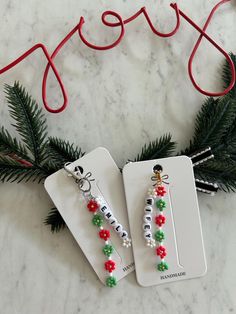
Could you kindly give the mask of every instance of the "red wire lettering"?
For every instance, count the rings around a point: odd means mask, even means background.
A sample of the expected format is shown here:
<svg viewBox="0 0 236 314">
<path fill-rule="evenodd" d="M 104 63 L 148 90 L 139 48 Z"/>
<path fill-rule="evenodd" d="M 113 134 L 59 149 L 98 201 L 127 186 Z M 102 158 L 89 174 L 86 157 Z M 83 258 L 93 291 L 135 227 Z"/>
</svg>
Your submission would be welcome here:
<svg viewBox="0 0 236 314">
<path fill-rule="evenodd" d="M 48 62 L 44 74 L 42 84 L 42 96 L 45 109 L 52 113 L 57 113 L 61 112 L 66 108 L 68 101 L 67 94 L 64 86 L 59 74 L 53 61 L 62 48 L 73 35 L 78 32 L 80 38 L 85 45 L 92 49 L 99 50 L 101 51 L 111 49 L 120 44 L 125 34 L 125 25 L 133 21 L 142 14 L 143 14 L 153 33 L 160 37 L 171 37 L 175 35 L 180 26 L 180 16 L 184 18 L 189 23 L 200 33 L 200 35 L 194 47 L 189 59 L 188 66 L 188 70 L 190 78 L 195 88 L 201 93 L 208 96 L 221 96 L 227 94 L 234 86 L 236 78 L 235 69 L 233 62 L 227 52 L 214 41 L 206 32 L 207 28 L 217 9 L 223 4 L 231 0 L 221 0 L 212 10 L 203 28 L 202 29 L 178 8 L 177 4 L 171 4 L 170 6 L 175 10 L 176 18 L 176 24 L 173 30 L 168 33 L 161 33 L 155 28 L 149 16 L 145 7 L 142 8 L 136 13 L 127 19 L 123 20 L 119 14 L 113 11 L 105 11 L 102 15 L 101 19 L 103 24 L 109 27 L 120 27 L 120 33 L 117 39 L 112 43 L 106 46 L 98 46 L 88 42 L 82 32 L 83 25 L 85 22 L 83 17 L 81 17 L 80 21 L 58 45 L 50 57 L 46 47 L 41 43 L 35 45 L 14 61 L 0 70 L 0 74 L 1 74 L 9 70 L 25 59 L 37 49 L 42 49 L 45 56 Z M 229 64 L 231 72 L 231 81 L 228 87 L 224 91 L 215 93 L 203 90 L 196 82 L 192 72 L 192 65 L 194 58 L 204 36 L 226 59 Z M 59 108 L 55 109 L 49 106 L 47 102 L 47 94 L 46 90 L 48 74 L 51 67 L 52 69 L 61 89 L 64 101 L 62 105 Z M 114 22 L 109 22 L 107 19 L 108 15 L 113 17 L 118 21 Z"/>
</svg>

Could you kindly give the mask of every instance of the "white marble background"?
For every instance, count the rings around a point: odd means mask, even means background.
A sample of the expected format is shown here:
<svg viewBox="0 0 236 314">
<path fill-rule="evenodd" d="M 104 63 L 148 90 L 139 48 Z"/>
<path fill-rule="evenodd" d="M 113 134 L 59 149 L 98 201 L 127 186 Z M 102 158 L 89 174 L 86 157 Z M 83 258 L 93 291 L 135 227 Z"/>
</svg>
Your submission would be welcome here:
<svg viewBox="0 0 236 314">
<path fill-rule="evenodd" d="M 123 280 L 116 289 L 107 289 L 100 284 L 68 230 L 52 235 L 43 222 L 51 203 L 42 186 L 34 184 L 0 184 L 0 312 L 4 314 L 93 313 L 186 313 L 203 314 L 234 313 L 236 309 L 236 230 L 235 195 L 220 193 L 214 198 L 199 195 L 208 266 L 208 273 L 204 278 L 144 289 L 137 285 L 134 273 Z M 171 132 L 181 148 L 187 144 L 193 132 L 193 120 L 204 98 L 192 86 L 187 75 L 187 59 L 198 35 L 184 20 L 178 33 L 172 39 L 160 39 L 153 35 L 142 16 L 126 28 L 126 37 L 120 45 L 112 51 L 100 52 L 90 50 L 74 36 L 59 55 L 56 62 L 68 91 L 70 103 L 66 111 L 58 116 L 46 113 L 50 134 L 60 136 L 80 145 L 86 152 L 100 145 L 108 148 L 121 167 L 128 158 L 133 158 L 140 150 L 143 144 L 167 132 Z M 13 0 L 0 0 L 0 68 L 37 42 L 44 42 L 51 52 L 62 37 L 78 23 L 80 16 L 84 15 L 87 22 L 84 26 L 89 39 L 101 44 L 113 40 L 118 31 L 104 28 L 100 22 L 100 15 L 106 9 L 115 9 L 127 18 L 145 4 L 154 22 L 163 30 L 169 30 L 173 25 L 173 10 L 169 8 L 169 1 L 160 0 L 144 1 L 69 0 L 65 1 Z M 37 100 L 41 104 L 41 81 L 45 60 L 39 51 L 9 72 L 0 77 L 1 124 L 8 127 L 10 123 L 3 92 L 3 84 L 19 80 Z M 235 22 L 236 18 L 236 2 L 232 1 L 220 9 L 207 31 L 228 51 L 236 52 Z M 218 71 L 222 62 L 222 56 L 204 42 L 193 65 L 198 81 L 211 90 L 219 88 Z M 202 26 L 216 0 L 179 0 L 178 5 Z M 49 79 L 49 100 L 54 103 L 60 101 L 60 94 L 52 74 Z"/>
</svg>

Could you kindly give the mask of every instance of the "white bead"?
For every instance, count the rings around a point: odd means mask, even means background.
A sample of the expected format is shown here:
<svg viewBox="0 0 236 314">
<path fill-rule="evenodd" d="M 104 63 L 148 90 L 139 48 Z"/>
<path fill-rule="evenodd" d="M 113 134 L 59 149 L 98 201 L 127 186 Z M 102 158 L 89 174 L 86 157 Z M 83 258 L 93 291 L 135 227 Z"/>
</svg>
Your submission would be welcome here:
<svg viewBox="0 0 236 314">
<path fill-rule="evenodd" d="M 101 204 L 100 211 L 100 212 L 104 214 L 104 215 L 109 211 L 108 207 L 104 204 L 102 206 Z"/>
<path fill-rule="evenodd" d="M 115 228 L 118 224 L 117 220 L 114 216 L 109 219 L 108 220 L 109 224 L 113 227 Z"/>
<path fill-rule="evenodd" d="M 149 238 L 149 241 L 152 237 L 152 233 L 150 231 L 146 231 L 144 234 L 144 238 L 148 240 Z"/>
<path fill-rule="evenodd" d="M 127 231 L 123 230 L 118 233 L 120 237 L 120 238 L 125 239 L 127 239 L 128 235 Z"/>
<path fill-rule="evenodd" d="M 100 207 L 104 205 L 105 205 L 105 203 L 103 199 L 104 198 L 98 197 L 96 197 L 95 200 L 99 205 Z"/>
<path fill-rule="evenodd" d="M 128 239 L 123 239 L 123 244 L 122 245 L 127 248 L 131 247 L 131 239 L 127 238 Z"/>
<path fill-rule="evenodd" d="M 155 190 L 156 189 L 150 188 L 148 191 L 148 193 L 149 197 L 153 197 L 156 198 L 157 194 Z"/>
<path fill-rule="evenodd" d="M 123 230 L 123 226 L 121 224 L 117 224 L 117 225 L 114 229 L 117 233 L 121 232 Z"/>
<path fill-rule="evenodd" d="M 152 220 L 152 216 L 148 214 L 146 216 L 145 214 L 143 218 L 144 222 L 150 223 Z"/>
<path fill-rule="evenodd" d="M 151 206 L 154 204 L 154 198 L 150 197 L 147 197 L 145 201 L 145 204 Z"/>
<path fill-rule="evenodd" d="M 148 214 L 152 213 L 153 212 L 153 208 L 151 206 L 147 206 L 144 208 L 144 212 Z"/>
<path fill-rule="evenodd" d="M 150 231 L 151 229 L 151 224 L 147 223 L 143 224 L 143 230 L 146 231 Z"/>
<path fill-rule="evenodd" d="M 104 215 L 105 219 L 109 220 L 109 219 L 113 217 L 113 215 L 111 211 L 107 211 Z"/>
</svg>

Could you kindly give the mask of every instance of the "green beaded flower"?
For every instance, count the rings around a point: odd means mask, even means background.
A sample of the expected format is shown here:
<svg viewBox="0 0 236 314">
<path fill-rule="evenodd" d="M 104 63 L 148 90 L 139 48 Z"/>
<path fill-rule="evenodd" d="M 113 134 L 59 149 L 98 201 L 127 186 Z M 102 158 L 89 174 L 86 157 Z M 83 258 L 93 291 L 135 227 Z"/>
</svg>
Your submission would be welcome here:
<svg viewBox="0 0 236 314">
<path fill-rule="evenodd" d="M 168 264 L 166 262 L 162 262 L 157 265 L 157 269 L 160 271 L 163 271 L 168 270 Z"/>
<path fill-rule="evenodd" d="M 166 202 L 164 200 L 160 199 L 156 202 L 156 204 L 157 208 L 161 211 L 163 211 L 166 207 Z"/>
<path fill-rule="evenodd" d="M 111 276 L 107 278 L 106 281 L 106 285 L 109 287 L 113 287 L 117 285 L 117 281 L 115 277 L 113 276 Z"/>
<path fill-rule="evenodd" d="M 165 236 L 164 232 L 160 230 L 158 230 L 154 235 L 154 236 L 156 240 L 156 241 L 161 242 L 164 240 Z"/>
<path fill-rule="evenodd" d="M 110 257 L 114 251 L 114 249 L 112 245 L 105 245 L 103 248 L 103 253 L 108 257 Z"/>
<path fill-rule="evenodd" d="M 102 226 L 103 222 L 103 217 L 101 215 L 97 214 L 95 214 L 92 220 L 92 223 L 97 226 L 100 227 Z"/>
</svg>

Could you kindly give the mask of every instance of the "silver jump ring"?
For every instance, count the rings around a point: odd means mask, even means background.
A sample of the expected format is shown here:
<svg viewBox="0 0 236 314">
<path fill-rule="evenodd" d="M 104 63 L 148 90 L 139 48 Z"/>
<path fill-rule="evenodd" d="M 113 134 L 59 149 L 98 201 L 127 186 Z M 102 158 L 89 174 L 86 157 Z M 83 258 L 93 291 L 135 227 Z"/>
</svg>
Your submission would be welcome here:
<svg viewBox="0 0 236 314">
<path fill-rule="evenodd" d="M 80 190 L 85 193 L 90 192 L 91 188 L 91 184 L 89 179 L 85 177 L 84 177 L 80 179 L 79 179 L 77 183 Z M 84 188 L 85 183 L 88 184 L 88 188 L 86 188 L 88 189 Z"/>
</svg>

